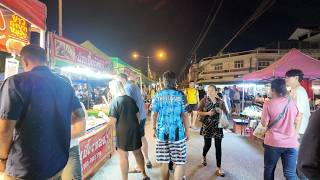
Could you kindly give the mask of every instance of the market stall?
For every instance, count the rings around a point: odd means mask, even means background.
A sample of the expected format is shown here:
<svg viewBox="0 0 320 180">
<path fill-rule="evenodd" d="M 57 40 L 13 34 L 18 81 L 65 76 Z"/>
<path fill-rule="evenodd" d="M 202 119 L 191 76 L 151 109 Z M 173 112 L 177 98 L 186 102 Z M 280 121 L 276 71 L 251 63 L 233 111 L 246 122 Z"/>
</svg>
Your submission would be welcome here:
<svg viewBox="0 0 320 180">
<path fill-rule="evenodd" d="M 284 78 L 286 72 L 292 69 L 300 69 L 303 73 L 305 78 L 301 84 L 307 91 L 310 99 L 314 99 L 314 95 L 312 87 L 312 81 L 320 78 L 320 61 L 309 56 L 303 53 L 296 49 L 292 49 L 280 59 L 268 67 L 264 69 L 251 73 L 244 75 L 243 80 L 247 82 L 249 81 L 254 82 L 258 82 L 256 81 L 262 82 L 262 81 L 266 83 L 270 82 L 273 78 Z M 261 115 L 261 108 L 249 107 L 242 112 L 244 116 L 252 121 L 249 127 L 254 129 L 257 124 L 260 120 Z"/>
<path fill-rule="evenodd" d="M 1 81 L 10 76 L 19 73 L 19 67 L 21 64 L 18 57 L 22 48 L 26 45 L 31 43 L 32 35 L 39 34 L 39 39 L 37 42 L 41 47 L 45 47 L 45 35 L 46 23 L 45 25 L 46 17 L 46 5 L 37 0 L 27 0 L 23 1 L 17 0 L 1 0 L 0 4 L 0 65 Z"/>
<path fill-rule="evenodd" d="M 89 116 L 86 120 L 86 134 L 82 137 L 80 137 L 80 149 L 82 169 L 82 174 L 84 179 L 88 178 L 95 172 L 110 158 L 112 153 L 114 150 L 114 139 L 115 133 L 114 129 L 115 125 L 108 122 L 108 118 L 106 116 L 108 112 L 109 99 L 107 97 L 107 83 L 114 78 L 110 71 L 112 68 L 112 63 L 106 60 L 72 41 L 62 37 L 49 33 L 49 48 L 50 66 L 54 71 L 71 79 L 78 97 L 86 107 Z"/>
<path fill-rule="evenodd" d="M 274 78 L 284 78 L 285 74 L 288 70 L 295 69 L 300 69 L 304 74 L 304 78 L 305 78 L 301 84 L 306 90 L 308 94 L 310 99 L 313 99 L 314 92 L 313 91 L 313 81 L 314 81 L 320 78 L 320 61 L 309 56 L 303 53 L 296 49 L 292 49 L 280 59 L 268 67 L 264 69 L 247 74 L 243 76 L 243 80 L 247 82 L 249 81 L 258 82 L 256 81 L 262 82 L 260 81 L 268 82 Z"/>
</svg>

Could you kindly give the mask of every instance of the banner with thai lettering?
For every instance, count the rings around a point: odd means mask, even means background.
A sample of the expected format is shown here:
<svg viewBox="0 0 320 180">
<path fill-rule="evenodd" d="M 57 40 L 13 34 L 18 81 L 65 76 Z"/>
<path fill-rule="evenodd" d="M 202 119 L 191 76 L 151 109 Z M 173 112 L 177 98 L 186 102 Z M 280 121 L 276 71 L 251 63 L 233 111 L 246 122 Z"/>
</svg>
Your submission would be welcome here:
<svg viewBox="0 0 320 180">
<path fill-rule="evenodd" d="M 56 59 L 57 59 L 78 65 L 90 68 L 101 71 L 111 71 L 112 69 L 112 62 L 104 59 L 72 41 L 57 35 L 51 34 L 50 43 L 50 48 L 51 50 L 50 54 L 51 58 Z"/>
<path fill-rule="evenodd" d="M 113 151 L 113 130 L 114 126 L 112 124 L 108 124 L 95 131 L 90 135 L 91 134 L 86 135 L 84 138 L 80 138 L 80 150 L 82 169 L 82 173 L 83 177 L 86 177 L 94 172 L 97 167 L 101 165 L 100 163 L 110 156 Z"/>
<path fill-rule="evenodd" d="M 2 6 L 0 6 L 0 51 L 3 51 L 16 54 L 19 55 L 21 50 L 25 45 L 29 44 L 30 34 L 31 24 L 21 17 Z"/>
</svg>

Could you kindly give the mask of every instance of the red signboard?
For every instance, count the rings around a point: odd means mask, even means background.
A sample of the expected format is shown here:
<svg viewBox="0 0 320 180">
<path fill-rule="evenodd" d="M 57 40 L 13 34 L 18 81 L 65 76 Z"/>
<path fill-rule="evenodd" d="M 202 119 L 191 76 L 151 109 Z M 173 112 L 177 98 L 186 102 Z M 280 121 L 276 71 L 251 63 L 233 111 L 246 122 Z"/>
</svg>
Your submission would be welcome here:
<svg viewBox="0 0 320 180">
<path fill-rule="evenodd" d="M 98 70 L 105 71 L 110 71 L 112 68 L 112 62 L 110 62 L 96 55 L 90 51 L 72 41 L 57 35 L 51 34 L 50 43 L 51 52 L 50 54 L 53 59 L 57 59 L 80 65 Z"/>
<path fill-rule="evenodd" d="M 3 51 L 11 53 L 20 54 L 20 50 L 26 45 L 29 44 L 29 41 L 31 24 L 21 17 L 7 9 L 1 6 L 0 7 L 0 51 Z"/>
<path fill-rule="evenodd" d="M 114 125 L 112 124 L 107 124 L 99 129 L 87 135 L 80 139 L 80 152 L 81 156 L 82 172 L 83 178 L 85 178 L 92 174 L 92 173 L 96 171 L 96 168 L 99 168 L 104 161 L 105 160 L 110 157 L 112 152 L 113 152 L 113 133 Z"/>
</svg>

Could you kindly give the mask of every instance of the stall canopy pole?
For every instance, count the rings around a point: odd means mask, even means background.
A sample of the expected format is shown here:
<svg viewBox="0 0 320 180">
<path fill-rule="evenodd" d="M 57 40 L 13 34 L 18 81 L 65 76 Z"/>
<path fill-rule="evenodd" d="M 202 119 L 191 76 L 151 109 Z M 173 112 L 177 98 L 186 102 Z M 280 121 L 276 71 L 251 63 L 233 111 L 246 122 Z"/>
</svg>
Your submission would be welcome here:
<svg viewBox="0 0 320 180">
<path fill-rule="evenodd" d="M 140 81 L 140 89 L 142 94 L 143 94 L 142 81 L 142 72 L 140 72 L 140 79 L 139 77 Z"/>
<path fill-rule="evenodd" d="M 244 101 L 245 89 L 245 85 L 243 80 L 242 84 L 243 86 L 242 99 L 242 105 L 241 109 L 243 112 L 244 108 Z"/>
<path fill-rule="evenodd" d="M 59 0 L 59 36 L 62 36 L 63 34 L 62 28 L 63 30 L 62 26 L 63 22 L 62 21 L 62 15 L 63 17 L 62 12 L 62 0 Z"/>
<path fill-rule="evenodd" d="M 44 30 L 40 30 L 40 47 L 45 48 L 45 31 Z"/>
</svg>

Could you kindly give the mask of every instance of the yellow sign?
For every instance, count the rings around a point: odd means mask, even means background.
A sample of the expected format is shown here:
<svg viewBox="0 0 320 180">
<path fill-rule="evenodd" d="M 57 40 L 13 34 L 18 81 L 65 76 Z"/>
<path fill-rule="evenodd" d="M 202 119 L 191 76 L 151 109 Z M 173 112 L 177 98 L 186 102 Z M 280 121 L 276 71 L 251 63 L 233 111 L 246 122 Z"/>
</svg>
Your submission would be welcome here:
<svg viewBox="0 0 320 180">
<path fill-rule="evenodd" d="M 27 44 L 29 44 L 29 43 L 31 24 L 21 17 L 7 9 L 1 6 L 0 7 L 0 51 L 3 51 L 16 54 L 20 54 L 20 50 Z"/>
<path fill-rule="evenodd" d="M 9 24 L 10 32 L 18 38 L 23 39 L 25 39 L 24 40 L 28 38 L 28 25 L 26 21 L 22 18 L 14 14 L 11 17 L 10 21 L 9 19 Z"/>
</svg>

